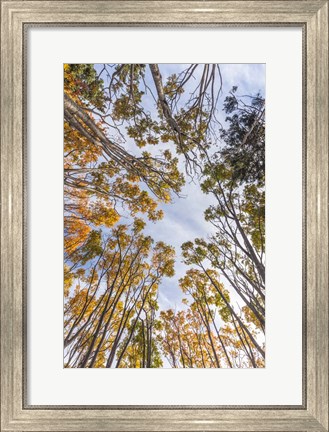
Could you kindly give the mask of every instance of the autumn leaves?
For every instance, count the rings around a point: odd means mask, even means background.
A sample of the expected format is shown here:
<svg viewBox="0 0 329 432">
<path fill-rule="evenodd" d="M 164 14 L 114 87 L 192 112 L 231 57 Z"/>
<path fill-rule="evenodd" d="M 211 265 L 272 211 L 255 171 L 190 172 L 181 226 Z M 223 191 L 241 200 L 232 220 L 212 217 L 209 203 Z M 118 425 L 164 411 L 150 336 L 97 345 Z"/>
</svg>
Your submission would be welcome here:
<svg viewBox="0 0 329 432">
<path fill-rule="evenodd" d="M 263 338 L 265 327 L 265 269 L 264 265 L 265 221 L 264 168 L 260 159 L 264 156 L 264 100 L 258 95 L 242 105 L 234 90 L 223 105 L 229 117 L 229 126 L 225 131 L 216 118 L 216 110 L 220 109 L 221 74 L 218 65 L 187 65 L 185 69 L 170 75 L 164 83 L 159 65 L 79 65 L 64 66 L 64 224 L 65 256 L 64 279 L 65 300 L 64 309 L 64 367 L 127 367 L 144 368 L 169 366 L 174 367 L 263 367 L 265 358 Z M 170 204 L 173 194 L 178 197 L 185 180 L 192 177 L 198 181 L 203 192 L 213 196 L 213 204 L 205 213 L 206 220 L 216 228 L 216 234 L 204 239 L 193 239 L 182 246 L 183 257 L 189 269 L 179 284 L 185 298 L 181 310 L 159 310 L 158 292 L 164 277 L 173 277 L 176 252 L 172 246 L 156 241 L 145 234 L 145 225 L 163 218 L 158 202 Z M 256 147 L 258 158 L 249 155 Z"/>
</svg>

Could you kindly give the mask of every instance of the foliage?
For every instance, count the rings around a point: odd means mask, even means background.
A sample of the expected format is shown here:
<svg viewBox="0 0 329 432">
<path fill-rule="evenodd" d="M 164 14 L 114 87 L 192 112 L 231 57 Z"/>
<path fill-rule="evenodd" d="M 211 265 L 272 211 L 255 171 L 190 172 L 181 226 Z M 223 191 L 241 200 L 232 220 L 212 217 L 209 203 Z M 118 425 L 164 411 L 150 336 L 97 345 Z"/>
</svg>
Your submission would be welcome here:
<svg viewBox="0 0 329 432">
<path fill-rule="evenodd" d="M 259 94 L 246 101 L 236 96 L 237 88 L 234 86 L 229 96 L 227 96 L 224 102 L 224 110 L 228 115 L 225 121 L 229 122 L 229 127 L 221 131 L 220 136 L 226 144 L 221 151 L 224 161 L 230 165 L 233 179 L 242 182 L 252 182 L 256 181 L 263 182 L 265 177 L 265 99 Z"/>
<path fill-rule="evenodd" d="M 265 330 L 265 104 L 263 96 L 239 97 L 235 86 L 224 102 L 224 110 L 227 115 L 227 128 L 222 127 L 217 117 L 222 81 L 219 65 L 191 65 L 163 79 L 159 65 L 133 64 L 100 65 L 80 64 L 65 64 L 64 69 L 64 321 L 65 368 L 155 368 L 169 366 L 176 368 L 264 367 L 265 355 L 263 337 Z M 180 310 L 159 310 L 159 289 L 173 280 L 176 256 L 174 248 L 147 235 L 147 226 L 163 218 L 163 208 L 171 204 L 175 195 L 177 200 L 188 176 L 199 182 L 202 193 L 212 195 L 213 203 L 205 212 L 205 219 L 214 232 L 206 238 L 192 239 L 182 245 L 182 257 L 187 267 L 186 273 L 179 281 L 179 287 L 184 297 Z"/>
</svg>

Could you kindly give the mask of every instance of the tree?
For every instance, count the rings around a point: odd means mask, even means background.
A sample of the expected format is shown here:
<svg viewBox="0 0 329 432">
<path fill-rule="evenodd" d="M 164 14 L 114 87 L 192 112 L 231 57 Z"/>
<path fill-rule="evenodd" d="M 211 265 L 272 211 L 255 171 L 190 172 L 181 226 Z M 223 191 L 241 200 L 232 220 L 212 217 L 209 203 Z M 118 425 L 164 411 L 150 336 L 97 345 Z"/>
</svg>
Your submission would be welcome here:
<svg viewBox="0 0 329 432">
<path fill-rule="evenodd" d="M 204 167 L 201 187 L 204 193 L 210 194 L 214 197 L 216 204 L 210 206 L 205 212 L 205 219 L 210 222 L 215 229 L 215 234 L 210 235 L 208 239 L 199 239 L 185 243 L 182 248 L 186 263 L 195 266 L 201 270 L 226 305 L 232 326 L 225 329 L 234 329 L 253 365 L 259 364 L 258 357 L 265 358 L 263 346 L 257 342 L 254 330 L 265 333 L 265 199 L 264 180 L 261 175 L 257 175 L 254 183 L 241 186 L 242 179 L 234 176 L 234 169 L 223 156 L 226 148 L 221 151 L 207 156 L 207 162 Z M 244 305 L 241 312 L 237 312 L 234 307 L 226 298 L 220 285 L 214 276 L 211 269 L 215 269 L 226 281 L 227 286 L 233 289 Z"/>
<path fill-rule="evenodd" d="M 64 68 L 64 286 L 65 293 L 64 320 L 65 367 L 148 368 L 163 367 L 165 357 L 172 367 L 263 367 L 265 355 L 263 339 L 265 328 L 265 157 L 264 149 L 265 125 L 265 101 L 260 95 L 238 97 L 234 87 L 224 103 L 228 126 L 225 130 L 216 117 L 223 80 L 218 65 L 189 65 L 168 76 L 163 77 L 158 64 L 78 65 L 66 64 Z M 158 204 L 170 204 L 174 195 L 179 197 L 187 175 L 200 182 L 203 193 L 212 195 L 214 202 L 205 212 L 205 218 L 214 229 L 214 234 L 182 244 L 183 261 L 190 267 L 178 283 L 185 296 L 183 310 L 160 310 L 158 300 L 159 287 L 164 277 L 172 277 L 174 273 L 175 252 L 172 247 L 145 234 L 147 221 L 156 222 L 164 215 Z"/>
<path fill-rule="evenodd" d="M 257 328 L 251 326 L 247 307 L 242 308 L 241 313 L 237 314 L 232 306 L 229 294 L 223 283 L 219 282 L 219 275 L 213 268 L 202 271 L 195 269 L 190 269 L 180 282 L 180 286 L 187 297 L 183 302 L 188 306 L 187 310 L 175 312 L 171 309 L 160 313 L 161 322 L 158 338 L 161 348 L 171 367 L 178 368 L 205 368 L 264 367 L 264 354 L 262 348 L 257 341 Z"/>
<path fill-rule="evenodd" d="M 106 238 L 102 237 L 102 251 L 91 261 L 88 269 L 80 267 L 77 276 L 72 281 L 73 291 L 67 293 L 65 305 L 65 331 L 66 367 L 112 367 L 114 363 L 118 367 L 129 349 L 135 342 L 139 322 L 146 323 L 151 333 L 154 319 L 154 311 L 157 307 L 157 290 L 163 276 L 173 276 L 174 250 L 170 247 L 161 242 L 154 244 L 151 238 L 144 236 L 141 231 L 144 225 L 136 221 L 130 232 L 127 226 L 119 225 L 111 230 L 110 235 Z M 152 364 L 152 353 L 150 350 L 145 368 Z"/>
<path fill-rule="evenodd" d="M 160 312 L 161 322 L 160 331 L 158 337 L 162 351 L 172 368 L 219 367 L 213 361 L 211 349 L 203 323 L 198 316 L 190 312 L 181 311 L 175 312 L 171 309 Z"/>
<path fill-rule="evenodd" d="M 117 164 L 140 175 L 139 170 L 148 171 L 154 169 L 149 160 L 145 161 L 141 158 L 137 158 L 125 151 L 121 145 L 108 137 L 111 130 L 116 136 L 117 141 L 126 142 L 128 137 L 133 138 L 137 146 L 142 148 L 147 144 L 156 145 L 160 142 L 174 141 L 178 154 L 184 155 L 191 172 L 193 167 L 199 164 L 195 150 L 207 146 L 207 140 L 212 132 L 212 120 L 216 120 L 216 107 L 222 84 L 222 79 L 218 65 L 204 65 L 192 64 L 178 74 L 172 74 L 164 83 L 161 75 L 159 65 L 155 64 L 145 65 L 109 65 L 105 64 L 97 77 L 95 73 L 84 82 L 77 81 L 76 76 L 72 87 L 72 80 L 67 80 L 69 84 L 65 91 L 64 106 L 65 119 L 71 127 L 89 140 L 95 142 L 110 159 L 114 158 Z M 201 67 L 202 72 L 194 90 L 187 97 L 185 90 Z M 151 115 L 147 107 L 151 101 L 156 102 L 158 116 Z M 107 88 L 103 87 L 103 81 L 99 77 L 104 75 L 109 82 Z M 103 99 L 99 99 L 100 87 L 103 88 Z M 98 121 L 97 125 L 90 117 L 91 112 Z M 72 66 L 75 73 L 75 65 L 66 65 L 68 72 Z M 154 88 L 151 87 L 147 78 L 152 78 Z M 73 87 L 75 99 L 72 98 L 71 89 Z M 148 184 L 148 176 L 142 179 Z M 153 187 L 156 182 L 150 182 Z M 96 93 L 97 97 L 90 98 Z M 121 132 L 126 129 L 126 134 Z"/>
<path fill-rule="evenodd" d="M 106 126 L 106 117 L 103 117 L 107 101 L 103 80 L 99 78 L 92 65 L 66 65 L 64 67 L 64 209 L 65 284 L 71 280 L 79 263 L 84 264 L 100 252 L 97 230 L 101 227 L 110 229 L 117 224 L 122 216 L 137 217 L 139 213 L 146 215 L 149 220 L 154 221 L 162 218 L 163 214 L 158 208 L 158 202 L 170 202 L 172 193 L 179 193 L 184 180 L 177 167 L 178 159 L 173 158 L 169 150 L 164 150 L 160 156 L 155 157 L 145 151 L 138 157 L 127 152 L 122 146 L 110 139 Z M 121 117 L 129 115 L 122 109 Z M 118 111 L 118 107 L 114 106 L 114 114 Z M 150 192 L 145 189 L 146 185 Z"/>
<path fill-rule="evenodd" d="M 227 96 L 224 102 L 224 110 L 228 115 L 225 121 L 229 122 L 229 127 L 221 131 L 220 138 L 224 140 L 225 145 L 221 151 L 221 155 L 226 163 L 230 166 L 233 179 L 242 183 L 247 182 L 252 183 L 256 181 L 262 183 L 265 177 L 265 99 L 259 94 L 252 96 L 238 97 L 236 93 L 238 88 L 234 86 L 229 96 Z"/>
</svg>

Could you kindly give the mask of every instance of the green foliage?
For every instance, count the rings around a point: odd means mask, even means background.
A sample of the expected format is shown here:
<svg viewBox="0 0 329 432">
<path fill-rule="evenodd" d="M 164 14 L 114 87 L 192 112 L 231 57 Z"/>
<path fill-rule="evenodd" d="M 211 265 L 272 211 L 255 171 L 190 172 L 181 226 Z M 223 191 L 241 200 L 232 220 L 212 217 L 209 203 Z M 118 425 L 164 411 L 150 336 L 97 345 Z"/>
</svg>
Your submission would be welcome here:
<svg viewBox="0 0 329 432">
<path fill-rule="evenodd" d="M 251 98 L 250 101 L 244 102 L 236 95 L 237 87 L 234 87 L 229 96 L 226 97 L 224 104 L 224 110 L 228 115 L 226 119 L 230 126 L 221 132 L 221 137 L 226 144 L 220 152 L 225 162 L 231 167 L 233 179 L 239 182 L 263 182 L 265 177 L 265 99 L 259 94 Z"/>
<path fill-rule="evenodd" d="M 94 106 L 102 111 L 105 109 L 104 88 L 104 81 L 98 77 L 93 64 L 64 64 L 64 85 L 70 92 L 78 97 L 89 106 Z"/>
</svg>

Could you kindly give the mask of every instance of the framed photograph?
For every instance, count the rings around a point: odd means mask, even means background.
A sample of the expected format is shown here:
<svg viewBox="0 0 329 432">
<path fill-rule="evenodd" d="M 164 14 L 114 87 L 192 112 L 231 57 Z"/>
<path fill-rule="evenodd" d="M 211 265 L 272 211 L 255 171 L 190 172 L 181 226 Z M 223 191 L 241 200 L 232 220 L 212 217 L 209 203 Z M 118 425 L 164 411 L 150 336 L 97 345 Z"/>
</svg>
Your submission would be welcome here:
<svg viewBox="0 0 329 432">
<path fill-rule="evenodd" d="M 328 430 L 328 1 L 308 0 L 264 1 L 111 1 L 1 1 L 1 431 L 283 431 Z"/>
</svg>

